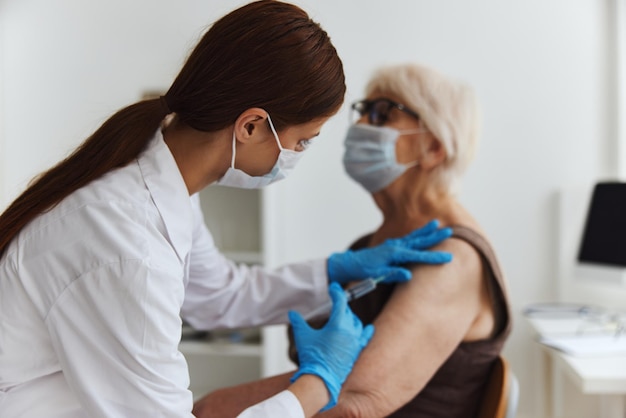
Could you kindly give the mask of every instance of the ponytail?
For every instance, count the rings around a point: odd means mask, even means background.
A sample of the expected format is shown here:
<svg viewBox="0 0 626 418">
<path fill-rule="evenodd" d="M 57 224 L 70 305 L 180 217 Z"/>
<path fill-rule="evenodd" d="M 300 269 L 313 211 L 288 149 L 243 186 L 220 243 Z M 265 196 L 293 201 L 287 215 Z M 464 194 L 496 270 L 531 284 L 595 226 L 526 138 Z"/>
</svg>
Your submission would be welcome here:
<svg viewBox="0 0 626 418">
<path fill-rule="evenodd" d="M 25 226 L 37 216 L 51 209 L 70 194 L 110 171 L 127 165 L 140 154 L 154 134 L 169 111 L 165 97 L 142 101 L 120 110 L 111 117 L 68 157 L 33 180 L 32 184 L 0 215 L 0 258 L 11 241 Z"/>
</svg>

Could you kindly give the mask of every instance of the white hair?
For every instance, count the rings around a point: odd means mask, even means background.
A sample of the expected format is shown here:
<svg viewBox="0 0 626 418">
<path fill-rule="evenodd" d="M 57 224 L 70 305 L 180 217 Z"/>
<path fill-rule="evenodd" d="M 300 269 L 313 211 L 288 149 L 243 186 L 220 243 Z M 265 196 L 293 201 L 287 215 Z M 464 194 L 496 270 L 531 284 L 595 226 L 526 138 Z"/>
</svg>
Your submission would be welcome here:
<svg viewBox="0 0 626 418">
<path fill-rule="evenodd" d="M 374 74 L 366 88 L 366 95 L 386 93 L 398 98 L 402 103 L 418 113 L 422 121 L 428 129 L 442 144 L 446 152 L 446 159 L 435 173 L 438 184 L 451 192 L 455 192 L 462 175 L 474 158 L 480 132 L 481 119 L 479 105 L 473 90 L 469 85 L 449 78 L 435 70 L 422 65 L 408 63 L 381 67 Z"/>
</svg>

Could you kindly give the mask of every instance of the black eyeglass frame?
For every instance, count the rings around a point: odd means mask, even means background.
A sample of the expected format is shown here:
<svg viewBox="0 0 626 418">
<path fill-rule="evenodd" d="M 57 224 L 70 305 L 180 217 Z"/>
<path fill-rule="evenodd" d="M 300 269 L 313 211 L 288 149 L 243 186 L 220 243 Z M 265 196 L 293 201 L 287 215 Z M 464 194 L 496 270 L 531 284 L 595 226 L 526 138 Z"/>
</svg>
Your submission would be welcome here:
<svg viewBox="0 0 626 418">
<path fill-rule="evenodd" d="M 396 108 L 401 111 L 409 115 L 417 120 L 420 120 L 419 114 L 402 104 L 387 98 L 378 98 L 373 100 L 363 99 L 352 103 L 351 108 L 358 113 L 362 117 L 367 113 L 368 121 L 369 123 L 375 126 L 382 126 L 388 119 L 389 112 L 392 108 Z M 374 112 L 381 109 L 376 108 L 375 104 L 382 102 L 389 104 L 386 112 L 378 112 L 380 119 L 375 119 Z"/>
</svg>

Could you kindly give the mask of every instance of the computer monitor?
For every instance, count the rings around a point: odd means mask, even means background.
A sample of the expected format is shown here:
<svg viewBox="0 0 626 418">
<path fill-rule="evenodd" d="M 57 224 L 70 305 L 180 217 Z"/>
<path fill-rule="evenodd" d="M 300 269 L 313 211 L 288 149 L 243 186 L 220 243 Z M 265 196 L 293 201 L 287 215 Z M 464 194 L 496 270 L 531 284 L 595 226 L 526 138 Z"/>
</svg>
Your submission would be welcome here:
<svg viewBox="0 0 626 418">
<path fill-rule="evenodd" d="M 588 208 L 577 258 L 578 264 L 575 273 L 577 277 L 589 280 L 626 285 L 626 183 L 620 182 L 603 182 L 595 185 Z"/>
</svg>

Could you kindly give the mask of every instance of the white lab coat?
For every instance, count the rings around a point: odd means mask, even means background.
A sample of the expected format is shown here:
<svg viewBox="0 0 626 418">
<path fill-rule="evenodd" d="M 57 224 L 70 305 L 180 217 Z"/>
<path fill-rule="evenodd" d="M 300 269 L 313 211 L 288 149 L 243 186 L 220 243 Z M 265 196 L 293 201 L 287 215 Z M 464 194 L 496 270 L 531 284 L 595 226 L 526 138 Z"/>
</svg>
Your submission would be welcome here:
<svg viewBox="0 0 626 418">
<path fill-rule="evenodd" d="M 178 349 L 181 332 L 181 315 L 196 328 L 238 327 L 287 322 L 286 310 L 296 308 L 304 312 L 328 301 L 325 262 L 321 260 L 294 265 L 271 271 L 234 264 L 220 254 L 204 224 L 197 197 L 190 197 L 174 159 L 159 131 L 139 158 L 127 166 L 111 172 L 69 196 L 58 205 L 28 224 L 11 243 L 0 262 L 0 418 L 149 417 L 190 417 L 192 405 L 187 364 Z M 243 413 L 245 417 L 299 417 L 304 414 L 295 396 L 286 391 Z"/>
</svg>

